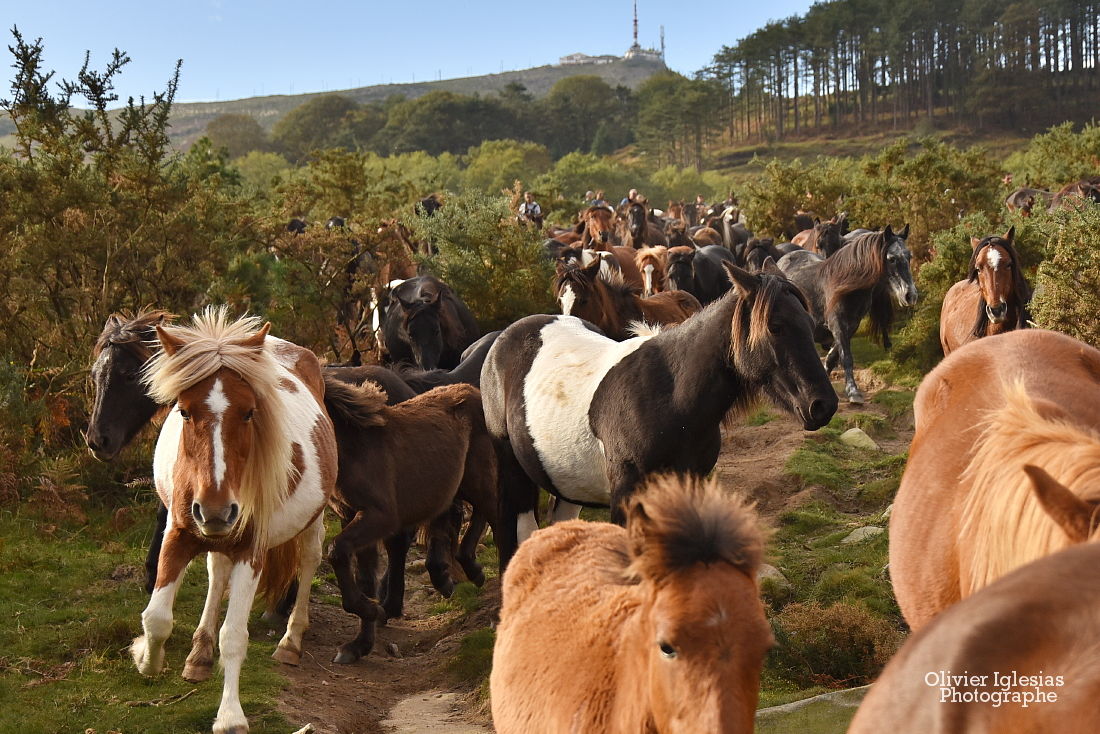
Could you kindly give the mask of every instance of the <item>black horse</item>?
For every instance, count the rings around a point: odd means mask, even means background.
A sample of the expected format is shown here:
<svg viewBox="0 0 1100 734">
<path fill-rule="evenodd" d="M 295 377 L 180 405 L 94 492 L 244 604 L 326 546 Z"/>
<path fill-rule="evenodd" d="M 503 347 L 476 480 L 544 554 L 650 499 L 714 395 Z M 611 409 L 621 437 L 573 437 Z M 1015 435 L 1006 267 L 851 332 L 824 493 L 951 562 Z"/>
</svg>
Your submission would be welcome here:
<svg viewBox="0 0 1100 734">
<path fill-rule="evenodd" d="M 701 304 L 705 305 L 719 298 L 731 288 L 730 281 L 723 267 L 724 263 L 735 263 L 735 256 L 727 248 L 717 245 L 710 245 L 701 248 L 673 247 L 668 250 L 668 270 L 667 281 L 669 290 L 683 290 L 692 294 Z"/>
<path fill-rule="evenodd" d="M 391 290 L 390 305 L 383 324 L 383 338 L 391 362 L 413 364 L 422 369 L 453 368 L 458 365 L 462 351 L 480 336 L 478 325 L 470 311 L 449 286 L 433 276 L 425 275 L 408 279 Z"/>
<path fill-rule="evenodd" d="M 511 556 L 520 541 L 534 530 L 539 486 L 560 499 L 551 518 L 575 517 L 581 506 L 610 506 L 613 521 L 623 523 L 624 502 L 650 473 L 663 471 L 705 475 L 715 466 L 721 445 L 720 425 L 765 396 L 812 431 L 826 424 L 837 409 L 837 398 L 813 346 L 813 323 L 801 294 L 770 262 L 762 274 L 751 274 L 727 262 L 723 266 L 734 286 L 724 297 L 673 329 L 620 342 L 610 340 L 589 323 L 571 316 L 533 315 L 513 323 L 497 340 L 486 359 L 481 380 L 486 423 L 497 449 L 501 502 L 496 537 L 503 565 Z"/>
<path fill-rule="evenodd" d="M 839 362 L 844 370 L 847 395 L 850 403 L 861 404 L 865 400 L 854 379 L 850 341 L 863 318 L 869 315 L 872 336 L 879 339 L 886 349 L 890 348 L 889 332 L 894 316 L 893 305 L 913 306 L 919 298 L 910 268 L 911 254 L 900 236 L 896 236 L 888 225 L 883 232 L 865 232 L 853 237 L 828 260 L 815 253 L 800 251 L 785 255 L 779 262 L 779 267 L 806 295 L 815 321 L 817 341 L 828 349 L 825 366 L 830 372 Z"/>
</svg>

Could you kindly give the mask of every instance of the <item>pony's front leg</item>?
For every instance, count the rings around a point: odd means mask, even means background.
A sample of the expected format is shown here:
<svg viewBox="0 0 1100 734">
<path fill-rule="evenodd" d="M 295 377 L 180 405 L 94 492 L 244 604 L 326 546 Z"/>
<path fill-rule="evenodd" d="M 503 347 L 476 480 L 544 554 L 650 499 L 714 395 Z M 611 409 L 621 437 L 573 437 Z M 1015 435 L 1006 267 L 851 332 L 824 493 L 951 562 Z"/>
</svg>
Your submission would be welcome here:
<svg viewBox="0 0 1100 734">
<path fill-rule="evenodd" d="M 296 665 L 300 663 L 303 635 L 309 624 L 309 597 L 313 578 L 321 559 L 325 531 L 322 513 L 302 534 L 300 545 L 299 572 L 296 598 L 287 625 L 286 631 L 273 654 L 274 659 L 286 664 Z"/>
<path fill-rule="evenodd" d="M 149 676 L 160 673 L 164 665 L 164 645 L 173 628 L 173 605 L 187 566 L 199 551 L 197 545 L 191 536 L 177 529 L 172 529 L 166 534 L 161 549 L 156 584 L 146 608 L 142 614 L 143 635 L 134 639 L 130 649 L 132 657 L 140 673 Z"/>
<path fill-rule="evenodd" d="M 225 619 L 219 635 L 219 642 L 224 679 L 223 693 L 213 728 L 214 734 L 245 734 L 248 730 L 248 724 L 239 700 L 239 682 L 240 672 L 247 652 L 248 634 L 247 623 L 259 580 L 259 569 L 248 562 L 234 564 L 230 573 L 230 592 Z"/>
<path fill-rule="evenodd" d="M 850 330 L 844 328 L 839 318 L 830 322 L 830 328 L 836 336 L 834 347 L 838 354 L 840 363 L 843 368 L 845 377 L 845 390 L 849 402 L 853 404 L 861 404 L 865 403 L 865 397 L 859 389 L 854 378 L 854 365 L 850 342 L 854 330 L 858 325 L 858 321 Z"/>
<path fill-rule="evenodd" d="M 208 679 L 211 675 L 213 666 L 214 642 L 222 599 L 228 586 L 232 563 L 228 556 L 210 551 L 207 555 L 208 583 L 208 592 L 201 618 L 192 640 L 192 649 L 186 660 L 182 674 L 182 678 L 190 682 L 200 682 Z"/>
</svg>

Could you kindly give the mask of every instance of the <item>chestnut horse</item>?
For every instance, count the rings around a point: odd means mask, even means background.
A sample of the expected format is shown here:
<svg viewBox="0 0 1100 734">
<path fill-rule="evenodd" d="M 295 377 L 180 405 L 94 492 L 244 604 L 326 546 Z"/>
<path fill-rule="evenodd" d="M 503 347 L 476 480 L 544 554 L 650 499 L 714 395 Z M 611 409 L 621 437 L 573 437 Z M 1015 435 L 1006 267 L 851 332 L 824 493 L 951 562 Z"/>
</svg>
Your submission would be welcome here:
<svg viewBox="0 0 1100 734">
<path fill-rule="evenodd" d="M 164 669 L 165 644 L 173 625 L 172 609 L 187 566 L 195 556 L 207 551 L 210 590 L 182 675 L 188 681 L 206 680 L 212 672 L 215 632 L 222 598 L 229 587 L 228 608 L 218 641 L 224 675 L 223 693 L 213 732 L 247 732 L 248 724 L 239 699 L 239 676 L 247 649 L 249 613 L 258 588 L 270 599 L 278 598 L 296 576 L 301 580 L 287 629 L 273 656 L 282 662 L 295 665 L 300 661 L 303 632 L 307 626 L 310 583 L 320 561 L 324 530 L 322 514 L 336 481 L 337 459 L 333 427 L 321 401 L 324 391 L 319 361 L 310 351 L 268 335 L 269 325 L 252 316 L 230 322 L 225 307 L 194 316 L 192 327 L 156 326 L 162 351 L 149 362 L 143 378 L 157 404 L 175 404 L 166 418 L 156 445 L 153 470 L 157 492 L 170 513 L 160 553 L 156 585 L 142 617 L 144 634 L 134 640 L 130 651 L 142 675 L 156 675 Z"/>
<path fill-rule="evenodd" d="M 630 501 L 625 528 L 606 523 L 566 521 L 536 533 L 521 546 L 503 578 L 501 610 L 490 681 L 494 727 L 501 734 L 596 732 L 603 734 L 635 734 L 641 732 L 701 732 L 724 734 L 752 731 L 764 654 L 773 642 L 755 580 L 764 542 L 755 512 L 741 499 L 727 495 L 712 481 L 658 476 Z"/>
<path fill-rule="evenodd" d="M 976 339 L 1015 329 L 1026 328 L 1028 316 L 1026 307 L 1032 293 L 1022 271 L 1022 264 L 1013 243 L 1014 226 L 1002 237 L 992 235 L 980 239 L 975 237 L 971 239 L 973 250 L 966 279 L 955 283 L 945 295 L 940 318 L 940 342 L 945 356 L 963 344 Z"/>
<path fill-rule="evenodd" d="M 1095 571 L 1100 565 L 1100 545 L 1088 542 L 1025 565 L 947 610 L 914 635 L 891 660 L 860 706 L 847 734 L 878 734 L 882 732 L 932 734 L 1066 732 L 1100 732 L 1100 708 L 1095 703 L 1100 684 L 1100 668 L 1096 664 L 1096 643 L 1100 636 L 1100 582 Z M 1001 697 L 999 702 L 992 700 L 951 700 L 974 692 Z"/>
<path fill-rule="evenodd" d="M 590 206 L 580 214 L 578 224 L 574 227 L 574 232 L 581 235 L 581 248 L 590 248 L 598 250 L 609 250 L 610 246 L 620 244 L 614 225 L 615 214 L 613 210 L 605 206 Z"/>
<path fill-rule="evenodd" d="M 668 255 L 666 247 L 658 246 L 654 247 L 645 247 L 638 250 L 635 256 L 635 264 L 642 273 L 643 281 L 643 297 L 647 298 L 657 293 L 664 292 L 667 288 Z"/>
<path fill-rule="evenodd" d="M 686 291 L 667 291 L 644 299 L 614 274 L 606 276 L 602 273 L 600 263 L 594 262 L 588 266 L 564 265 L 558 267 L 554 288 L 564 315 L 575 315 L 596 325 L 610 338 L 619 341 L 632 337 L 631 325 L 640 322 L 652 325 L 680 324 L 702 308 L 697 299 Z"/>
<path fill-rule="evenodd" d="M 1086 521 L 1100 498 L 1100 351 L 1061 333 L 1027 328 L 977 340 L 953 352 L 925 377 L 918 390 L 914 407 L 916 430 L 890 520 L 890 568 L 895 597 L 911 628 L 919 629 L 945 608 L 1022 565 L 1082 540 L 1088 529 L 1067 531 L 1065 518 L 1084 506 Z M 1026 463 L 1040 467 L 1070 490 L 1059 494 L 1042 485 L 1037 493 L 1024 469 Z"/>
</svg>

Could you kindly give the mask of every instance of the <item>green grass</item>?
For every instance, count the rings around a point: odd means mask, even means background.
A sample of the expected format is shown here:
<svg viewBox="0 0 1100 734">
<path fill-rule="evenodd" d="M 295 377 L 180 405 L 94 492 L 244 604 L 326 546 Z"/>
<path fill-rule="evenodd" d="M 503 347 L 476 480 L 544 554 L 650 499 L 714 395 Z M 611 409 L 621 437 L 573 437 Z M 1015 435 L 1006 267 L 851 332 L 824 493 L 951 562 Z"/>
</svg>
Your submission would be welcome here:
<svg viewBox="0 0 1100 734">
<path fill-rule="evenodd" d="M 448 671 L 457 679 L 464 682 L 477 682 L 488 676 L 491 671 L 495 631 L 489 628 L 483 628 L 474 631 L 464 637 L 460 643 L 459 648 L 456 654 L 447 665 Z"/>
<path fill-rule="evenodd" d="M 906 415 L 912 408 L 915 397 L 915 391 L 909 390 L 882 390 L 872 398 L 872 402 L 882 407 L 893 421 Z"/>
<path fill-rule="evenodd" d="M 469 581 L 457 583 L 451 597 L 439 601 L 429 607 L 428 612 L 435 615 L 458 611 L 464 614 L 470 614 L 481 607 L 481 589 Z"/>
<path fill-rule="evenodd" d="M 168 671 L 150 680 L 138 674 L 127 651 L 131 639 L 141 633 L 140 615 L 145 606 L 143 558 L 154 512 L 149 506 L 147 520 L 121 533 L 110 528 L 106 511 L 92 510 L 88 526 L 42 531 L 49 526 L 5 511 L 0 514 L 0 649 L 0 731 L 67 732 L 118 730 L 131 734 L 146 732 L 208 732 L 218 709 L 222 680 L 220 674 L 201 684 L 186 683 L 179 676 L 205 596 L 205 576 L 200 558 L 181 588 L 175 607 L 175 629 L 167 644 Z M 286 684 L 270 657 L 277 639 L 259 619 L 259 609 L 253 614 L 248 656 L 241 678 L 241 701 L 253 732 L 286 732 L 294 729 L 276 710 L 277 697 Z M 164 701 L 193 692 L 184 699 L 158 706 L 131 703 Z M 134 567 L 115 581 L 111 575 L 124 564 Z M 145 507 L 134 514 L 144 519 Z"/>
<path fill-rule="evenodd" d="M 744 425 L 751 426 L 759 426 L 764 425 L 778 418 L 777 414 L 765 407 L 760 407 L 745 417 L 744 421 Z"/>
</svg>

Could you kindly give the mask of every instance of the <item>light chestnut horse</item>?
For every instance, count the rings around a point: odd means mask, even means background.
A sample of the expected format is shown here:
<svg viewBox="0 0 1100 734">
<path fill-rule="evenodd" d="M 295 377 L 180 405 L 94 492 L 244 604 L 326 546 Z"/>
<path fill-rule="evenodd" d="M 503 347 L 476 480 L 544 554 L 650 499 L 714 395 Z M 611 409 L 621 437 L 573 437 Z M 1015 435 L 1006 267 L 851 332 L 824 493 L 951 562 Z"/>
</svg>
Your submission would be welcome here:
<svg viewBox="0 0 1100 734">
<path fill-rule="evenodd" d="M 575 233 L 581 235 L 581 248 L 589 248 L 597 250 L 610 250 L 611 246 L 620 244 L 620 240 L 615 230 L 615 213 L 611 208 L 604 206 L 590 206 L 580 214 L 578 222 L 574 229 Z"/>
<path fill-rule="evenodd" d="M 914 407 L 916 431 L 890 519 L 890 570 L 895 595 L 903 615 L 913 630 L 923 627 L 942 610 L 1016 568 L 1082 540 L 1081 532 L 1067 528 L 1068 508 L 1100 497 L 1100 351 L 1063 334 L 1028 328 L 974 341 L 953 352 L 925 377 L 918 390 Z M 1045 485 L 1035 487 L 1023 469 L 1029 463 L 1041 468 L 1069 490 L 1056 495 Z"/>
<path fill-rule="evenodd" d="M 554 289 L 564 315 L 573 315 L 595 324 L 611 339 L 622 341 L 636 335 L 631 327 L 640 322 L 650 325 L 671 325 L 681 323 L 703 308 L 698 300 L 686 291 L 666 291 L 644 299 L 616 273 L 604 274 L 600 262 L 595 261 L 588 266 L 560 265 L 557 271 Z"/>
<path fill-rule="evenodd" d="M 494 726 L 500 734 L 596 732 L 603 734 L 636 734 L 644 732 L 729 734 L 752 731 L 763 656 L 774 640 L 760 601 L 755 577 L 764 543 L 755 512 L 743 501 L 725 494 L 714 483 L 659 475 L 628 502 L 626 527 L 571 519 L 535 533 L 521 545 L 503 577 L 501 610 L 490 682 Z"/>
<path fill-rule="evenodd" d="M 297 575 L 300 580 L 293 610 L 274 657 L 284 663 L 299 664 L 303 631 L 307 628 L 310 582 L 320 560 L 324 529 L 322 513 L 335 484 L 337 458 L 333 427 L 322 403 L 324 388 L 319 361 L 310 351 L 268 335 L 269 325 L 252 316 L 230 322 L 225 307 L 196 314 L 190 327 L 157 325 L 161 350 L 146 366 L 144 380 L 155 402 L 172 405 L 156 443 L 153 471 L 157 492 L 168 511 L 168 522 L 160 552 L 156 584 L 142 617 L 143 633 L 131 646 L 132 657 L 142 675 L 156 675 L 164 669 L 166 641 L 173 626 L 172 608 L 187 566 L 194 557 L 206 551 L 210 590 L 182 675 L 188 681 L 203 681 L 211 675 L 214 639 L 222 598 L 229 587 L 228 608 L 218 641 L 224 673 L 223 697 L 213 727 L 215 734 L 248 732 L 248 724 L 239 699 L 239 676 L 247 648 L 249 615 L 257 590 L 276 599 Z"/>
<path fill-rule="evenodd" d="M 1030 288 L 1023 274 L 1019 255 L 1014 246 L 1014 226 L 1003 236 L 972 237 L 971 242 L 973 248 L 967 278 L 954 284 L 945 295 L 940 318 L 940 341 L 945 356 L 967 342 L 1015 329 L 1027 328 L 1027 307 L 1031 294 Z"/>
<path fill-rule="evenodd" d="M 1100 545 L 1088 542 L 1025 565 L 947 610 L 914 635 L 891 660 L 860 706 L 847 734 L 962 734 L 966 733 L 1027 734 L 1035 732 L 1100 732 L 1100 707 L 1096 703 L 1100 685 L 1100 669 L 1095 658 L 1100 633 L 1100 581 L 1095 570 L 1100 566 Z M 1001 697 L 1000 702 L 973 700 L 974 694 Z M 1021 681 L 1011 674 L 1029 678 Z"/>
<path fill-rule="evenodd" d="M 667 286 L 668 255 L 666 247 L 660 246 L 642 248 L 636 251 L 635 264 L 642 274 L 643 282 L 642 296 L 646 298 L 666 290 Z"/>
</svg>

